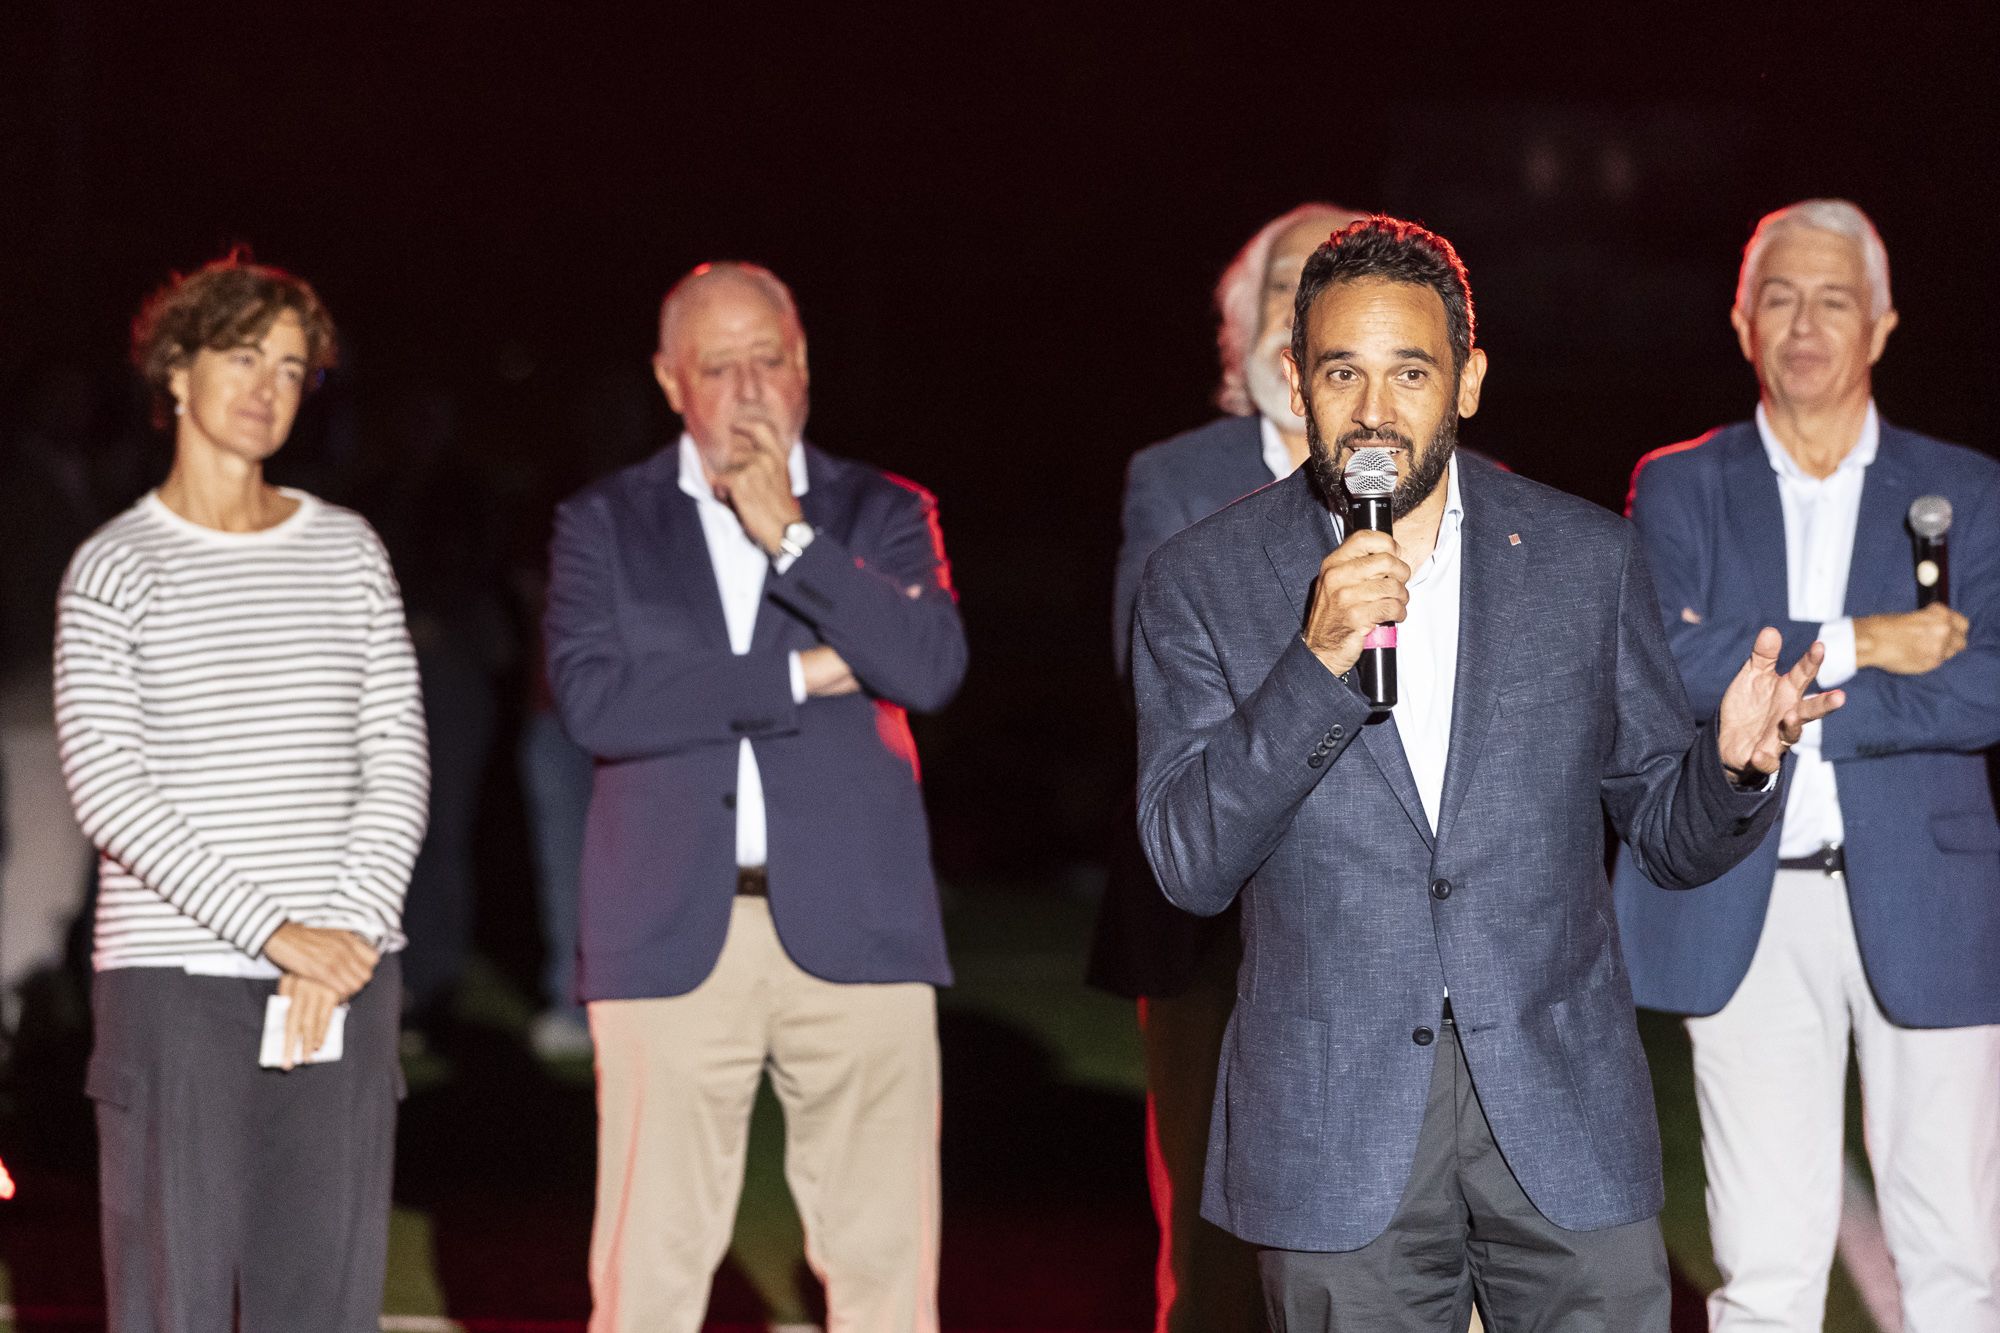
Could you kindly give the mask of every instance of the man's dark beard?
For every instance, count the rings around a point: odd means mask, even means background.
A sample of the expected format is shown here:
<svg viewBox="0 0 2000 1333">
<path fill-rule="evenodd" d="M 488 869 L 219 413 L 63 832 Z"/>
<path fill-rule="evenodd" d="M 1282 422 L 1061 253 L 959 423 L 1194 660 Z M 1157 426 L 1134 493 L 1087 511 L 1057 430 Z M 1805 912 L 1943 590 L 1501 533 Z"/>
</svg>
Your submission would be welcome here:
<svg viewBox="0 0 2000 1333">
<path fill-rule="evenodd" d="M 1328 449 L 1318 428 L 1314 413 L 1309 406 L 1305 417 L 1309 451 L 1307 467 L 1314 484 L 1329 507 L 1345 507 L 1345 490 L 1339 459 L 1353 449 L 1376 447 L 1400 447 L 1399 478 L 1391 502 L 1392 519 L 1400 520 L 1426 500 L 1442 480 L 1456 446 L 1458 417 L 1449 412 L 1434 431 L 1429 447 L 1419 455 L 1406 435 L 1392 429 L 1367 430 L 1359 427 L 1342 434 L 1333 450 Z"/>
</svg>

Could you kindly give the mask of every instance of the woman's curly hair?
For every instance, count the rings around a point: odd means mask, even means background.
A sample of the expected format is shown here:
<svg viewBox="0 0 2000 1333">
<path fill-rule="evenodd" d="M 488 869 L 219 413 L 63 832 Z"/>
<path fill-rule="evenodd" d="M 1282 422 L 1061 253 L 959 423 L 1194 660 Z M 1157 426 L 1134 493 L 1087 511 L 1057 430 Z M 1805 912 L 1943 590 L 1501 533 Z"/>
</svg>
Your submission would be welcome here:
<svg viewBox="0 0 2000 1333">
<path fill-rule="evenodd" d="M 164 429 L 174 417 L 174 399 L 169 386 L 172 373 L 190 364 L 201 349 L 223 350 L 260 340 L 280 314 L 290 311 L 298 318 L 307 342 L 307 387 L 316 389 L 325 371 L 338 363 L 336 328 L 319 297 L 305 280 L 278 268 L 253 263 L 246 248 L 239 247 L 186 275 L 177 275 L 149 296 L 132 322 L 131 360 L 150 391 L 154 424 Z"/>
</svg>

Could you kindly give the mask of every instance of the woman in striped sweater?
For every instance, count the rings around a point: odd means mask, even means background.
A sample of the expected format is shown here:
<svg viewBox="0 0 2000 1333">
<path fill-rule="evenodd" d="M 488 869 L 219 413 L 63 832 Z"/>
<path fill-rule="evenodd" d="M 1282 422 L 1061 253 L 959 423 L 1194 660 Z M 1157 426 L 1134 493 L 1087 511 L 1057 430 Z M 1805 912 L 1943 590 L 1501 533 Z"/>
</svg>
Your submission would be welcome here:
<svg viewBox="0 0 2000 1333">
<path fill-rule="evenodd" d="M 383 1284 L 396 1100 L 401 904 L 426 821 L 428 771 L 418 678 L 394 578 L 378 538 L 358 515 L 264 481 L 263 465 L 285 441 L 303 396 L 335 358 L 334 328 L 315 293 L 297 277 L 231 255 L 161 289 L 134 320 L 133 355 L 176 446 L 167 481 L 83 543 L 70 564 L 57 610 L 56 705 L 65 772 L 81 825 L 102 853 L 94 945 L 94 1043 L 87 1088 L 97 1107 L 109 1327 L 114 1330 L 374 1330 Z"/>
</svg>

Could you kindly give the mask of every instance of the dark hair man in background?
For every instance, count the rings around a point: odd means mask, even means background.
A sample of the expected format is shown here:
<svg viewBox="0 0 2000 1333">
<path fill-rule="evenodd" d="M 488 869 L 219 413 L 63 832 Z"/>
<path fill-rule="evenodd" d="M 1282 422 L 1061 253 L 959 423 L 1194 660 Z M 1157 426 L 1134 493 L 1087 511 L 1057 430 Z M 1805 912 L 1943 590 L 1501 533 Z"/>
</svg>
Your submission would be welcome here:
<svg viewBox="0 0 2000 1333">
<path fill-rule="evenodd" d="M 1846 200 L 1808 200 L 1765 216 L 1745 249 L 1731 320 L 1761 388 L 1755 418 L 1647 456 L 1635 474 L 1631 509 L 1655 572 L 1668 641 L 1696 708 L 1712 708 L 1729 680 L 1731 645 L 1759 624 L 1782 626 L 1789 652 L 1824 641 L 1818 685 L 1845 691 L 1847 707 L 1804 733 L 1788 771 L 1782 821 L 1756 852 L 1699 894 L 1659 895 L 1629 857 L 1617 874 L 1619 920 L 1639 1004 L 1689 1016 L 1715 1257 L 1724 1282 L 1710 1302 L 1715 1330 L 1820 1329 L 1842 1207 L 1844 1090 L 1850 1038 L 1859 1058 L 1870 1160 L 1908 1333 L 1992 1333 L 2000 1327 L 2000 839 L 1982 751 L 2000 741 L 2000 464 L 1882 421 L 1872 398 L 1872 369 L 1895 325 L 1885 248 L 1867 216 Z M 1920 609 L 1906 517 L 1921 496 L 1942 496 L 1951 503 L 1951 602 Z"/>
<path fill-rule="evenodd" d="M 1156 1333 L 1244 1333 L 1261 1328 L 1261 1302 L 1250 1248 L 1200 1217 L 1199 1202 L 1217 1057 L 1233 999 L 1238 946 L 1235 912 L 1211 919 L 1192 916 L 1166 903 L 1133 841 L 1114 859 L 1095 933 L 1089 978 L 1097 986 L 1137 1001 L 1146 1062 L 1148 1178 L 1161 1239 L 1156 1275 Z M 1292 408 L 1281 355 L 1290 338 L 1293 295 L 1304 260 L 1330 233 L 1361 215 L 1326 203 L 1305 203 L 1264 225 L 1237 253 L 1215 288 L 1223 376 L 1216 400 L 1228 415 L 1138 452 L 1128 466 L 1114 593 L 1113 643 L 1118 672 L 1129 681 L 1132 610 L 1146 559 L 1167 538 L 1232 501 L 1295 470 L 1308 456 L 1303 421 Z"/>
<path fill-rule="evenodd" d="M 1287 366 L 1312 453 L 1305 469 L 1171 538 L 1146 568 L 1132 655 L 1140 717 L 1140 833 L 1164 891 L 1180 907 L 1213 915 L 1242 898 L 1243 958 L 1218 1081 L 1203 1214 L 1256 1246 L 1269 1317 L 1278 1330 L 1417 1330 L 1462 1325 L 1475 1300 L 1492 1327 L 1666 1333 L 1670 1290 L 1660 1230 L 1661 1168 L 1651 1089 L 1611 920 L 1601 809 L 1660 881 L 1685 888 L 1716 876 L 1753 848 L 1777 813 L 1769 779 L 1804 723 L 1838 705 L 1838 695 L 1801 698 L 1820 661 L 1816 646 L 1780 676 L 1778 631 L 1762 630 L 1709 723 L 1696 726 L 1668 654 L 1635 533 L 1613 514 L 1454 452 L 1458 421 L 1478 408 L 1485 371 L 1463 267 L 1447 241 L 1411 223 L 1372 217 L 1333 237 L 1304 267 Z M 1399 463 L 1395 533 L 1344 530 L 1342 466 L 1362 447 L 1390 449 Z M 1348 680 L 1367 635 L 1384 621 L 1400 623 L 1401 701 L 1385 716 Z"/>
<path fill-rule="evenodd" d="M 908 709 L 941 709 L 959 688 L 967 652 L 932 498 L 921 488 L 802 443 L 809 391 L 805 337 L 790 290 L 767 270 L 742 263 L 700 266 L 672 287 L 662 304 L 655 376 L 686 429 L 677 444 L 578 493 L 557 511 L 545 627 L 550 680 L 565 729 L 597 759 L 582 869 L 579 985 L 595 1040 L 600 1132 L 597 1202 L 591 1249 L 592 1333 L 696 1333 L 731 1234 L 755 1093 L 766 1067 L 786 1117 L 786 1171 L 835 1328 L 931 1333 L 937 1328 L 939 1064 L 934 987 L 950 980 Z"/>
</svg>

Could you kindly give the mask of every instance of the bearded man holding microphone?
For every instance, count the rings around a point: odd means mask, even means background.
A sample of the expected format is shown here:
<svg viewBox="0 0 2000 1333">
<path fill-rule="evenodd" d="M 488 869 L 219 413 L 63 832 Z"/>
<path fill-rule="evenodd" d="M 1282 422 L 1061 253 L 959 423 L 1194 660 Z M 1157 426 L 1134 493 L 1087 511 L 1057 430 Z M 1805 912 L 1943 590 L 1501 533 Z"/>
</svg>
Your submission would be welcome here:
<svg viewBox="0 0 2000 1333">
<path fill-rule="evenodd" d="M 1278 1331 L 1461 1328 L 1476 1303 L 1490 1329 L 1666 1331 L 1670 1289 L 1656 1217 L 1663 1199 L 1657 1128 L 1603 869 L 1602 809 L 1659 882 L 1682 888 L 1709 881 L 1756 847 L 1777 812 L 1771 778 L 1806 723 L 1839 707 L 1839 692 L 1804 696 L 1822 657 L 1816 645 L 1780 673 L 1778 630 L 1748 634 L 1725 696 L 1698 726 L 1673 667 L 1637 537 L 1615 514 L 1454 453 L 1458 420 L 1477 410 L 1486 372 L 1464 267 L 1444 238 L 1411 223 L 1374 216 L 1333 235 L 1304 266 L 1287 371 L 1312 451 L 1307 467 L 1173 537 L 1146 568 L 1132 656 L 1140 727 L 1139 827 L 1166 896 L 1208 915 L 1241 898 L 1244 953 L 1218 1080 L 1203 1215 L 1256 1246 L 1268 1318 Z M 1396 466 L 1390 534 L 1352 524 L 1348 484 L 1355 453 L 1373 449 Z M 1398 701 L 1379 709 L 1353 681 L 1366 639 L 1398 626 Z"/>
</svg>

